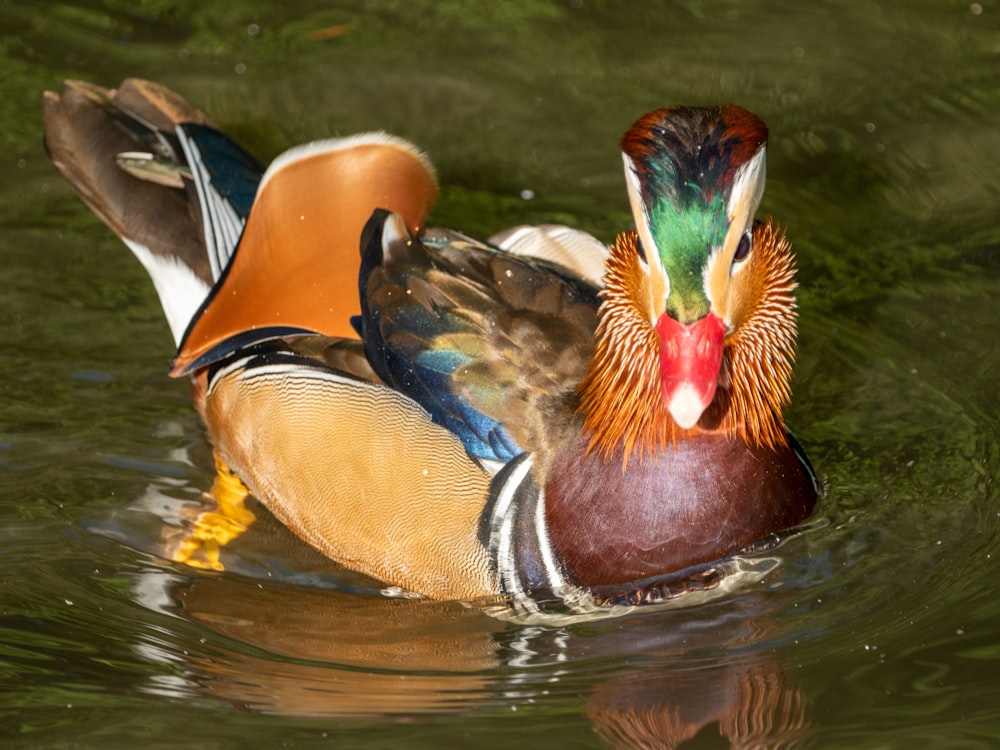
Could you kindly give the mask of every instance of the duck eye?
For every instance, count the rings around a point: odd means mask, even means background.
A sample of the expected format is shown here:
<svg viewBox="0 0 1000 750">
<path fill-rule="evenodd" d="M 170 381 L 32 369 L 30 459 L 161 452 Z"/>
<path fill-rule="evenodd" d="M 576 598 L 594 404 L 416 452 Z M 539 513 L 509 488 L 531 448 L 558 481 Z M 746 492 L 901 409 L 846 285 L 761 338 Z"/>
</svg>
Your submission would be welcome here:
<svg viewBox="0 0 1000 750">
<path fill-rule="evenodd" d="M 636 238 L 635 249 L 639 257 L 644 263 L 648 263 L 646 256 L 644 247 L 640 238 Z"/>
<path fill-rule="evenodd" d="M 751 235 L 749 230 L 742 235 L 740 239 L 733 257 L 733 263 L 744 261 L 749 256 L 752 246 Z"/>
</svg>

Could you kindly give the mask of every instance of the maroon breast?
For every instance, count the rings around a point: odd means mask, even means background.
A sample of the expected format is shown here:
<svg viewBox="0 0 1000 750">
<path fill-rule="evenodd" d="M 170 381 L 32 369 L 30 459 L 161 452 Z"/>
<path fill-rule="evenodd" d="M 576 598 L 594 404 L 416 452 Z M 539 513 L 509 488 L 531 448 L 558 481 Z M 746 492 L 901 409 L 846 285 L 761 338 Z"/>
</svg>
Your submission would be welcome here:
<svg viewBox="0 0 1000 750">
<path fill-rule="evenodd" d="M 582 440 L 557 457 L 545 485 L 546 518 L 550 540 L 571 579 L 582 586 L 629 582 L 709 562 L 803 521 L 813 510 L 818 493 L 811 470 L 790 446 L 773 449 L 753 446 L 705 432 L 679 442 L 653 459 L 631 458 L 624 472 L 620 454 L 607 461 L 595 453 L 588 455 Z"/>
</svg>

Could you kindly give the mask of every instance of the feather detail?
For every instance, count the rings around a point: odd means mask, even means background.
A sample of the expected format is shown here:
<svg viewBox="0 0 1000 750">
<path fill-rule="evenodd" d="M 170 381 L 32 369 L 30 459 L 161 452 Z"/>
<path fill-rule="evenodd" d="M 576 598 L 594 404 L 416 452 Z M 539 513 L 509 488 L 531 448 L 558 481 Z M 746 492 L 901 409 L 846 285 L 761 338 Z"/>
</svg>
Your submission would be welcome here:
<svg viewBox="0 0 1000 750">
<path fill-rule="evenodd" d="M 422 153 L 403 139 L 376 132 L 314 142 L 290 149 L 275 160 L 263 176 L 245 230 L 225 272 L 186 331 L 176 356 L 172 375 L 181 376 L 229 354 L 233 339 L 243 346 L 248 343 L 244 334 L 252 331 L 258 340 L 306 332 L 345 337 L 357 335 L 350 320 L 357 312 L 358 251 L 361 232 L 376 207 L 397 211 L 412 231 L 420 227 L 438 192 L 434 170 Z"/>
<path fill-rule="evenodd" d="M 714 400 L 695 427 L 686 432 L 673 421 L 661 396 L 658 363 L 659 341 L 644 305 L 647 298 L 642 292 L 645 270 L 640 263 L 635 232 L 623 233 L 612 246 L 608 262 L 593 360 L 579 390 L 585 430 L 589 435 L 588 451 L 596 451 L 608 459 L 621 451 L 624 469 L 631 457 L 654 457 L 687 432 L 720 432 L 754 446 L 776 447 L 788 444 L 781 410 L 789 402 L 796 333 L 794 266 L 789 245 L 783 234 L 770 220 L 753 228 L 754 253 L 746 268 L 731 280 L 724 318 L 729 321 L 719 385 Z"/>
<path fill-rule="evenodd" d="M 361 328 L 369 361 L 382 380 L 421 404 L 437 422 L 459 435 L 469 453 L 487 461 L 507 461 L 523 451 L 541 456 L 535 466 L 540 472 L 556 448 L 580 432 L 576 408 L 576 390 L 591 356 L 598 301 L 596 289 L 559 267 L 535 258 L 511 254 L 447 230 L 430 228 L 419 238 L 412 236 L 398 218 L 377 210 L 364 232 L 361 280 Z"/>
<path fill-rule="evenodd" d="M 602 242 L 585 232 L 561 225 L 520 226 L 507 229 L 490 237 L 488 243 L 514 255 L 536 258 L 565 268 L 576 276 L 597 287 L 601 286 L 609 248 Z"/>
<path fill-rule="evenodd" d="M 589 370 L 579 389 L 585 430 L 590 433 L 589 451 L 596 450 L 608 458 L 622 447 L 624 464 L 635 453 L 653 455 L 665 446 L 676 428 L 661 399 L 658 353 L 660 344 L 655 329 L 649 324 L 650 316 L 643 303 L 649 298 L 642 291 L 644 270 L 640 266 L 636 232 L 620 234 L 611 247 L 607 265 L 594 355 Z"/>
<path fill-rule="evenodd" d="M 747 279 L 740 279 L 743 291 L 740 308 L 747 311 L 745 317 L 733 320 L 733 330 L 726 340 L 722 380 L 716 400 L 709 409 L 708 419 L 717 407 L 726 406 L 721 415 L 721 428 L 751 444 L 772 447 L 787 445 L 787 434 L 781 411 L 791 400 L 790 384 L 795 360 L 797 307 L 794 296 L 797 285 L 794 279 L 795 269 L 790 245 L 783 232 L 771 219 L 753 227 L 754 263 L 746 269 Z"/>
</svg>

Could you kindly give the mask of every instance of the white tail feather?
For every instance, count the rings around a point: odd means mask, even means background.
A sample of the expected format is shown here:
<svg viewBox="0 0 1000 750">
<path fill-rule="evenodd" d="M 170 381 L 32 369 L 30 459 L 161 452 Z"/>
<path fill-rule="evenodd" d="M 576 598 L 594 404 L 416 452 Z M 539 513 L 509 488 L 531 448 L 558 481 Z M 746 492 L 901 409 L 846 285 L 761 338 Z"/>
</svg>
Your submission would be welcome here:
<svg viewBox="0 0 1000 750">
<path fill-rule="evenodd" d="M 121 238 L 147 271 L 152 280 L 176 345 L 180 344 L 181 339 L 189 323 L 210 291 L 210 286 L 200 278 L 182 261 L 172 256 L 154 254 L 146 246 L 126 238 Z"/>
</svg>

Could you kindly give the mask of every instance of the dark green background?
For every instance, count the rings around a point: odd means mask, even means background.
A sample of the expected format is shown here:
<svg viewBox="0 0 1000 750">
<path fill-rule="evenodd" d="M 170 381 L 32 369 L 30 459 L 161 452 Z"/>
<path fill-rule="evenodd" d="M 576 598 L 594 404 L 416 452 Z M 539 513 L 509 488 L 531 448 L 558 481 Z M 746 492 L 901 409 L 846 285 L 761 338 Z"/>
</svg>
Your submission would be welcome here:
<svg viewBox="0 0 1000 750">
<path fill-rule="evenodd" d="M 1000 6 L 995 2 L 516 2 L 9 2 L 0 3 L 0 737 L 13 747 L 601 747 L 586 708 L 603 689 L 664 697 L 663 685 L 743 664 L 777 664 L 808 700 L 812 742 L 818 747 L 992 747 L 1000 732 L 997 473 L 1000 232 Z M 764 209 L 788 228 L 800 266 L 801 350 L 790 419 L 828 487 L 816 528 L 778 551 L 783 564 L 761 584 L 702 607 L 553 630 L 507 625 L 457 607 L 442 609 L 439 629 L 374 628 L 367 644 L 394 648 L 350 660 L 288 655 L 198 618 L 179 592 L 208 589 L 262 606 L 252 617 L 279 627 L 300 602 L 328 592 L 333 612 L 311 635 L 334 643 L 379 601 L 368 584 L 327 569 L 272 523 L 233 550 L 228 574 L 207 574 L 169 564 L 158 554 L 160 537 L 212 481 L 211 454 L 183 384 L 165 377 L 172 346 L 151 286 L 128 252 L 81 204 L 49 166 L 42 150 L 38 96 L 71 76 L 111 86 L 127 75 L 152 78 L 179 90 L 264 160 L 302 140 L 386 128 L 420 144 L 437 164 L 443 191 L 432 220 L 481 237 L 515 223 L 566 222 L 609 240 L 630 222 L 616 141 L 641 112 L 668 104 L 738 103 L 758 113 L 771 129 Z M 405 655 L 450 628 L 496 649 L 496 664 L 450 662 L 436 670 Z M 362 712 L 346 698 L 410 680 L 413 704 Z M 318 699 L 308 706 L 279 701 L 275 687 L 286 677 Z M 322 42 L 308 35 L 343 23 L 347 31 Z M 717 747 L 719 738 L 707 729 L 690 746 Z"/>
</svg>

